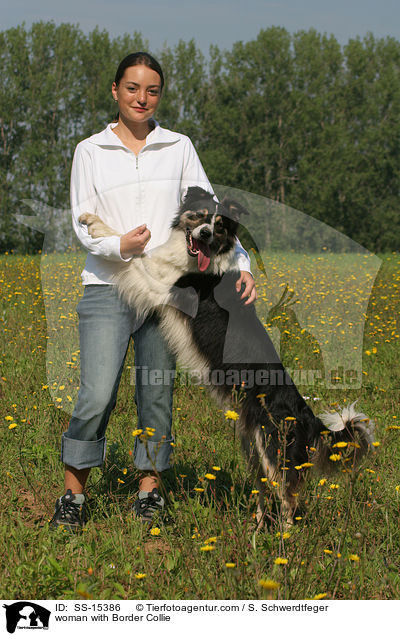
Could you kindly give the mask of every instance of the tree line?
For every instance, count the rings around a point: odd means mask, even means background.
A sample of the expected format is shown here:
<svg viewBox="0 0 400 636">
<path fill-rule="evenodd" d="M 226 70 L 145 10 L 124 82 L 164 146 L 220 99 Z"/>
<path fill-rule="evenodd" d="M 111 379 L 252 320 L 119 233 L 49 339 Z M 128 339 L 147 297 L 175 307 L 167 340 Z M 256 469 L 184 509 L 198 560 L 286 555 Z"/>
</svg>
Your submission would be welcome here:
<svg viewBox="0 0 400 636">
<path fill-rule="evenodd" d="M 192 39 L 152 52 L 162 66 L 167 80 L 157 116 L 161 125 L 189 135 L 196 147 L 211 182 L 250 192 L 302 212 L 325 223 L 373 251 L 398 250 L 400 230 L 398 209 L 400 185 L 400 42 L 391 37 L 377 39 L 372 34 L 351 40 L 342 47 L 335 38 L 310 29 L 292 34 L 280 26 L 260 30 L 256 40 L 235 43 L 229 51 L 212 46 L 206 58 Z M 23 25 L 0 32 L 0 210 L 0 251 L 34 252 L 42 248 L 43 235 L 16 221 L 15 214 L 32 214 L 24 201 L 33 200 L 49 209 L 64 210 L 69 208 L 69 177 L 74 148 L 80 140 L 103 129 L 116 113 L 110 90 L 117 64 L 128 52 L 148 49 L 148 42 L 138 33 L 111 38 L 107 31 L 96 29 L 86 35 L 75 25 L 38 22 L 28 29 Z M 251 232 L 259 235 L 262 226 L 261 245 L 274 249 L 276 234 L 269 232 L 265 209 L 259 205 L 249 222 Z M 279 231 L 281 235 L 291 227 L 282 227 Z"/>
</svg>

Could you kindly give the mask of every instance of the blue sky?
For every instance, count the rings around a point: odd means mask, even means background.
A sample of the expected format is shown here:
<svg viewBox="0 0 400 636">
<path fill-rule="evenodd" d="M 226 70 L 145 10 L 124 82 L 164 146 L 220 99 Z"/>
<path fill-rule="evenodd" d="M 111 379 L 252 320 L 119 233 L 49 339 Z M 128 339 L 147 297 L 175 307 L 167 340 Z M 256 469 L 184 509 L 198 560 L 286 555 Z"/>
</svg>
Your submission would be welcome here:
<svg viewBox="0 0 400 636">
<path fill-rule="evenodd" d="M 333 33 L 342 45 L 357 35 L 363 37 L 369 30 L 377 37 L 393 36 L 400 40 L 400 2 L 396 0 L 303 0 L 214 0 L 157 0 L 140 2 L 133 0 L 41 0 L 0 0 L 1 20 L 1 30 L 18 25 L 24 21 L 27 27 L 37 20 L 52 20 L 57 24 L 64 22 L 79 24 L 83 31 L 89 32 L 97 25 L 114 36 L 137 30 L 149 41 L 150 49 L 155 53 L 165 42 L 171 46 L 180 40 L 194 39 L 203 52 L 207 53 L 210 44 L 217 44 L 222 48 L 230 48 L 233 43 L 239 40 L 247 41 L 256 37 L 261 28 L 266 28 L 273 25 L 282 26 L 292 32 L 313 27 L 320 32 Z"/>
</svg>

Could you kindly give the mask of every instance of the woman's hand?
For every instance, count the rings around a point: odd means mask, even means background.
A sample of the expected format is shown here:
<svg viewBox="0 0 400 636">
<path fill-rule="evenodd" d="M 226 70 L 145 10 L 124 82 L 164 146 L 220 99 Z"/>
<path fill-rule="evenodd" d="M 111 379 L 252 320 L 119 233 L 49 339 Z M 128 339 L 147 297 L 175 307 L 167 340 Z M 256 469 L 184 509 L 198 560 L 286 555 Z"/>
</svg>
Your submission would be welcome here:
<svg viewBox="0 0 400 636">
<path fill-rule="evenodd" d="M 237 293 L 241 291 L 242 284 L 245 284 L 245 288 L 241 296 L 241 299 L 247 298 L 245 305 L 249 304 L 255 301 L 258 297 L 256 289 L 255 282 L 252 276 L 249 272 L 245 271 L 241 271 L 240 276 L 237 281 L 236 286 Z"/>
<path fill-rule="evenodd" d="M 145 247 L 151 237 L 150 231 L 145 224 L 143 224 L 120 237 L 120 253 L 122 258 L 125 259 L 142 254 Z"/>
</svg>

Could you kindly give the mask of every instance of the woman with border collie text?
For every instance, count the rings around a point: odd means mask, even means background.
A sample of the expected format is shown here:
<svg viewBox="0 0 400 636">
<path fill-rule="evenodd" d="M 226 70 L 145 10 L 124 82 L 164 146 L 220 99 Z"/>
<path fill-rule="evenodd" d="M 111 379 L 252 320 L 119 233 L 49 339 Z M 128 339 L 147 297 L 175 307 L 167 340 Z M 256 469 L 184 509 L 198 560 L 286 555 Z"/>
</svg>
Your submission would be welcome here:
<svg viewBox="0 0 400 636">
<path fill-rule="evenodd" d="M 112 87 L 112 94 L 120 109 L 116 120 L 102 131 L 80 142 L 76 147 L 71 174 L 71 203 L 74 230 L 88 253 L 82 276 L 84 294 L 78 306 L 81 362 L 81 379 L 78 399 L 67 430 L 62 436 L 61 458 L 65 466 L 65 494 L 57 500 L 51 527 L 62 525 L 71 531 L 81 528 L 86 520 L 84 489 L 91 467 L 103 465 L 106 447 L 105 430 L 115 403 L 124 361 L 131 335 L 134 339 L 137 374 L 135 398 L 138 412 L 138 426 L 142 429 L 151 428 L 155 430 L 146 447 L 136 436 L 133 462 L 141 472 L 138 497 L 133 508 L 137 518 L 150 522 L 155 511 L 162 509 L 164 502 L 158 491 L 158 474 L 168 468 L 173 439 L 171 435 L 173 383 L 150 386 L 143 382 L 139 369 L 175 370 L 175 360 L 167 348 L 154 317 L 149 317 L 142 323 L 136 320 L 134 314 L 118 297 L 112 277 L 122 264 L 165 242 L 169 235 L 171 222 L 189 186 L 198 185 L 213 192 L 195 150 L 189 138 L 161 127 L 153 118 L 161 97 L 164 81 L 162 69 L 157 61 L 148 53 L 138 52 L 129 55 L 120 62 Z M 123 236 L 93 239 L 77 220 L 82 212 L 96 213 Z M 237 288 L 245 287 L 242 297 L 247 297 L 247 303 L 255 301 L 256 293 L 248 256 L 238 241 L 236 250 L 241 272 Z"/>
</svg>

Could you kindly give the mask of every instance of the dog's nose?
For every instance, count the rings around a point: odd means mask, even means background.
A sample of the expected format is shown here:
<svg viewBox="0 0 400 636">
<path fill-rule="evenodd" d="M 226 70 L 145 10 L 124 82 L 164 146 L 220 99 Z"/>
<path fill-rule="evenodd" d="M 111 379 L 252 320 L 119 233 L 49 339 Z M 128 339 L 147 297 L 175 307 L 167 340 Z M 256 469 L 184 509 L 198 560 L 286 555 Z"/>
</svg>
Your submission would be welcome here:
<svg viewBox="0 0 400 636">
<path fill-rule="evenodd" d="M 209 227 L 202 227 L 200 231 L 200 238 L 204 240 L 206 240 L 210 238 L 212 233 Z"/>
</svg>

